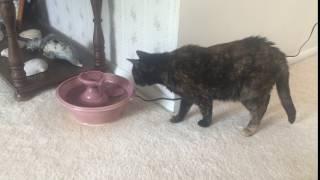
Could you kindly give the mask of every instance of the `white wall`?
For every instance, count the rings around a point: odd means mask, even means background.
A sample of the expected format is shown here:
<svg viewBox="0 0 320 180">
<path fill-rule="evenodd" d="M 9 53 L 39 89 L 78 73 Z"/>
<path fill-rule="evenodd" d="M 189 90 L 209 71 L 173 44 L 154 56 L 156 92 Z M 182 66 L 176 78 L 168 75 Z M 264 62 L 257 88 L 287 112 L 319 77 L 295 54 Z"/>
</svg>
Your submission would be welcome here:
<svg viewBox="0 0 320 180">
<path fill-rule="evenodd" d="M 159 52 L 170 51 L 176 48 L 178 39 L 179 1 L 180 0 L 115 0 L 115 18 L 116 46 L 116 54 L 117 52 L 116 60 L 117 66 L 116 73 L 130 78 L 132 65 L 125 58 L 137 58 L 136 54 L 136 50 L 142 50 L 150 52 Z M 150 98 L 165 96 L 166 97 L 174 97 L 174 95 L 162 86 L 156 85 L 157 86 L 139 88 L 141 91 Z M 175 110 L 175 103 L 168 101 L 162 101 L 161 104 L 171 111 Z"/>
<path fill-rule="evenodd" d="M 302 43 L 306 40 L 313 25 L 317 21 L 317 0 L 237 0 L 203 0 L 199 1 L 189 0 L 185 0 L 181 3 L 180 12 L 179 37 L 179 46 L 191 43 L 207 46 L 243 38 L 252 35 L 261 35 L 276 43 L 280 49 L 289 55 L 295 54 Z M 316 48 L 317 44 L 317 32 L 315 32 L 313 38 L 304 49 Z"/>
</svg>

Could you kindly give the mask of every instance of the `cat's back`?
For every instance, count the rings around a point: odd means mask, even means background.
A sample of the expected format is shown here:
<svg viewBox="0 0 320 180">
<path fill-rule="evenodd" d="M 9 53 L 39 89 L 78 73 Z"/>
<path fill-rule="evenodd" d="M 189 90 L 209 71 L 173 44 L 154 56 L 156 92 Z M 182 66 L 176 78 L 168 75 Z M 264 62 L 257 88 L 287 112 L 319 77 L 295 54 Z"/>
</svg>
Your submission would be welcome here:
<svg viewBox="0 0 320 180">
<path fill-rule="evenodd" d="M 286 61 L 285 54 L 281 52 L 278 48 L 275 47 L 273 42 L 269 41 L 267 38 L 258 36 L 252 36 L 243 39 L 230 42 L 226 43 L 219 44 L 208 47 L 208 51 L 213 55 L 219 56 L 219 58 L 230 59 L 234 61 L 245 59 L 250 59 L 254 61 L 264 61 L 269 64 L 276 63 L 282 63 Z"/>
<path fill-rule="evenodd" d="M 286 59 L 284 54 L 277 48 L 273 46 L 274 44 L 265 38 L 259 37 L 249 37 L 244 39 L 216 45 L 208 47 L 203 47 L 195 45 L 190 45 L 184 46 L 176 50 L 172 54 L 172 63 L 175 68 L 181 69 L 188 73 L 194 72 L 198 74 L 202 72 L 211 74 L 212 77 L 216 74 L 229 74 L 233 76 L 239 75 L 243 73 L 247 73 L 250 71 L 259 71 L 260 68 L 268 69 L 269 71 L 272 69 L 277 69 L 281 66 L 286 66 Z"/>
<path fill-rule="evenodd" d="M 210 89 L 222 99 L 236 99 L 239 95 L 241 87 L 253 83 L 260 87 L 267 85 L 271 87 L 275 81 L 278 73 L 282 70 L 287 70 L 287 64 L 285 56 L 279 49 L 273 47 L 273 43 L 264 38 L 258 37 L 251 37 L 227 43 L 206 47 L 202 47 L 195 45 L 190 45 L 182 47 L 172 53 L 172 61 L 170 61 L 175 72 L 176 82 L 186 83 L 187 89 L 196 89 L 199 91 L 198 87 L 205 87 L 205 89 Z"/>
<path fill-rule="evenodd" d="M 197 61 L 209 59 L 212 61 L 220 61 L 220 64 L 224 62 L 228 63 L 229 60 L 236 61 L 242 59 L 253 59 L 256 61 L 267 61 L 268 64 L 273 63 L 273 61 L 285 61 L 285 54 L 281 52 L 278 48 L 274 47 L 274 43 L 270 41 L 263 37 L 257 36 L 248 37 L 243 39 L 230 42 L 224 43 L 219 44 L 208 47 L 203 47 L 196 45 L 187 45 L 177 49 L 177 50 L 173 51 L 174 58 L 173 59 L 177 61 Z"/>
</svg>

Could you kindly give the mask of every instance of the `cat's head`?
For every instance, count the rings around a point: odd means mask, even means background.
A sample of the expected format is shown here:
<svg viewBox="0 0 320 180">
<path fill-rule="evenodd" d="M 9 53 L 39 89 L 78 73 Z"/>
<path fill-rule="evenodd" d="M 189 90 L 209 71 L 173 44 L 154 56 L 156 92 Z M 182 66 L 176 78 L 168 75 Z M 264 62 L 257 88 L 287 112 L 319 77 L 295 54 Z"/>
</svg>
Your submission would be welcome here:
<svg viewBox="0 0 320 180">
<path fill-rule="evenodd" d="M 136 52 L 139 58 L 140 59 L 127 59 L 133 64 L 132 73 L 135 83 L 141 86 L 157 84 L 157 83 L 161 83 L 161 79 L 160 76 L 162 68 L 161 67 L 161 62 L 165 59 L 166 55 L 164 54 L 153 54 L 137 50 Z"/>
</svg>

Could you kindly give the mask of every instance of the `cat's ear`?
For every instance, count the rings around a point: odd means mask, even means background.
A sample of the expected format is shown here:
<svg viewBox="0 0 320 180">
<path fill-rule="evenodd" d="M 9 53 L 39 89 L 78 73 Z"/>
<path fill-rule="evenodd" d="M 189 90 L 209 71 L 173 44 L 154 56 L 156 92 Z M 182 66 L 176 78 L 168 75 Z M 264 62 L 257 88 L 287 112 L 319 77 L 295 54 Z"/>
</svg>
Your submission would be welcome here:
<svg viewBox="0 0 320 180">
<path fill-rule="evenodd" d="M 150 54 L 146 52 L 138 50 L 137 49 L 136 53 L 140 59 L 142 59 L 148 57 Z"/>
<path fill-rule="evenodd" d="M 127 58 L 128 62 L 129 61 L 134 65 L 138 64 L 139 62 L 139 60 L 137 59 L 131 59 Z"/>
</svg>

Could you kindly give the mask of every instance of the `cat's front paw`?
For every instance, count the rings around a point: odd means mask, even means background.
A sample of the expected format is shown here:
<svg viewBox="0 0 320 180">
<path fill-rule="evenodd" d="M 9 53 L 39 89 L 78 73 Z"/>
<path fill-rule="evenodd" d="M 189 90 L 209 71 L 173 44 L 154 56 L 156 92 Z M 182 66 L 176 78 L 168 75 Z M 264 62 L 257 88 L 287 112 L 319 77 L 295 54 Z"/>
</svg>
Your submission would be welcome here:
<svg viewBox="0 0 320 180">
<path fill-rule="evenodd" d="M 173 116 L 170 120 L 171 123 L 177 123 L 183 121 L 183 119 L 177 116 Z"/>
<path fill-rule="evenodd" d="M 198 120 L 198 125 L 201 127 L 209 127 L 211 125 L 211 121 L 205 120 L 200 120 L 199 122 Z"/>
</svg>

